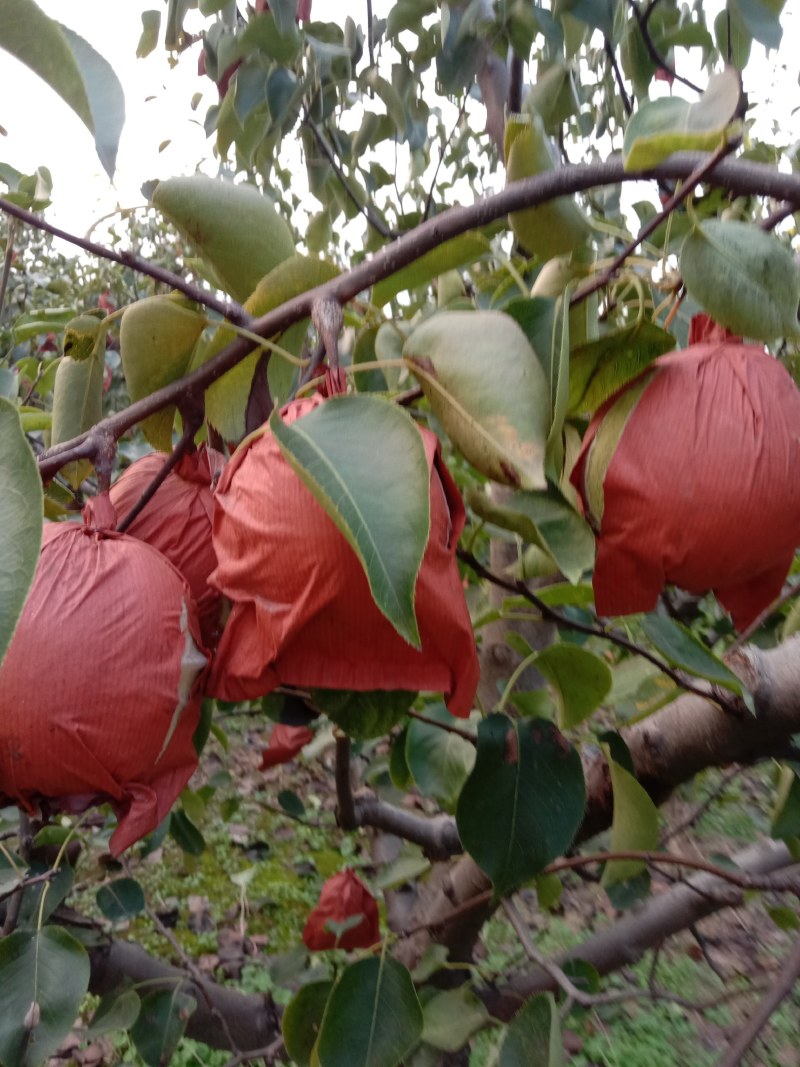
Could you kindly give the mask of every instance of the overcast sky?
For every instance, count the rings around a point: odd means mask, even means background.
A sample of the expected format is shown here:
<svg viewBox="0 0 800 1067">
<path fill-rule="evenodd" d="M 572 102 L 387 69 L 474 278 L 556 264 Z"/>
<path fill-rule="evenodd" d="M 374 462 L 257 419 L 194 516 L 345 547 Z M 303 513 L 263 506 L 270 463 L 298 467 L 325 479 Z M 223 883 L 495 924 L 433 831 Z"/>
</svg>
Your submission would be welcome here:
<svg viewBox="0 0 800 1067">
<path fill-rule="evenodd" d="M 50 167 L 54 179 L 53 204 L 46 214 L 50 220 L 68 230 L 84 234 L 96 219 L 119 204 L 126 207 L 144 202 L 139 190 L 143 181 L 192 171 L 203 159 L 214 172 L 212 142 L 205 138 L 202 124 L 208 105 L 217 98 L 210 80 L 196 77 L 196 48 L 172 69 L 161 46 L 145 60 L 136 59 L 135 50 L 141 30 L 141 9 L 152 5 L 139 0 L 37 0 L 50 16 L 60 19 L 85 38 L 112 63 L 125 90 L 127 116 L 121 142 L 114 185 L 109 182 L 95 154 L 91 135 L 68 107 L 28 70 L 0 49 L 0 124 L 8 133 L 0 138 L 0 159 L 29 174 L 40 164 Z M 753 103 L 769 100 L 767 126 L 760 134 L 789 141 L 800 135 L 800 96 L 796 50 L 800 35 L 800 12 L 790 3 L 790 15 L 785 15 L 784 48 L 767 58 L 762 48 L 755 45 L 745 87 Z M 314 0 L 314 17 L 342 22 L 351 5 L 336 0 Z M 190 110 L 191 97 L 200 90 L 206 95 L 194 114 Z M 373 7 L 380 14 L 392 5 L 385 0 L 376 0 Z"/>
</svg>

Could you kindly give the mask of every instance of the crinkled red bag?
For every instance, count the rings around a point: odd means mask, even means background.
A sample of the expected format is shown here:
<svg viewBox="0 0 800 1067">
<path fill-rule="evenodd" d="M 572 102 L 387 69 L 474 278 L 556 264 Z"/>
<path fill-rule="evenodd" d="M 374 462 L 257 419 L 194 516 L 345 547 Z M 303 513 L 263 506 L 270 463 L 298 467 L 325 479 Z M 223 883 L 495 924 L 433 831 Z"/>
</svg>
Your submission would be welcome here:
<svg viewBox="0 0 800 1067">
<path fill-rule="evenodd" d="M 300 726 L 293 726 L 277 723 L 272 728 L 268 744 L 262 752 L 262 761 L 260 769 L 265 770 L 292 760 L 308 744 L 314 739 L 314 734 L 308 727 Z"/>
<path fill-rule="evenodd" d="M 379 913 L 375 900 L 365 885 L 351 870 L 347 869 L 329 878 L 322 887 L 319 901 L 310 914 L 303 930 L 302 938 L 309 950 L 318 951 L 339 948 L 347 950 L 371 947 L 380 941 Z M 328 927 L 329 920 L 339 925 L 357 916 L 362 916 L 361 921 L 338 935 Z"/>
<path fill-rule="evenodd" d="M 174 470 L 169 473 L 152 498 L 127 529 L 126 533 L 155 547 L 173 563 L 187 580 L 198 609 L 202 636 L 206 647 L 213 648 L 219 638 L 221 602 L 220 594 L 208 584 L 208 576 L 216 565 L 211 533 L 213 514 L 213 486 L 226 463 L 223 455 L 202 445 L 197 451 L 182 456 Z M 136 461 L 128 467 L 111 487 L 109 496 L 119 522 L 132 510 L 169 457 L 166 453 L 154 452 Z M 106 525 L 100 512 L 100 498 L 87 503 L 84 513 L 88 522 Z"/>
<path fill-rule="evenodd" d="M 39 564 L 25 608 L 0 671 L 0 801 L 15 803 L 31 813 L 61 810 L 79 812 L 96 803 L 110 802 L 119 820 L 109 846 L 115 856 L 159 825 L 198 766 L 192 739 L 199 717 L 202 678 L 206 664 L 195 610 L 186 581 L 158 551 L 133 537 L 98 531 L 74 522 L 45 524 Z"/>
<path fill-rule="evenodd" d="M 598 533 L 593 585 L 597 612 L 608 616 L 652 610 L 665 583 L 674 583 L 695 594 L 713 590 L 740 629 L 746 627 L 779 593 L 800 541 L 800 393 L 785 368 L 764 350 L 728 333 L 704 316 L 695 317 L 689 348 L 657 358 L 651 370 L 622 389 L 598 411 L 588 430 L 571 478 Z"/>
<path fill-rule="evenodd" d="M 460 495 L 441 458 L 438 440 L 432 432 L 421 429 L 430 473 L 431 531 L 415 589 L 415 607 L 422 647 L 418 651 L 402 639 L 375 605 L 362 566 L 345 538 L 285 460 L 272 434 L 267 430 L 247 440 L 232 458 L 221 478 L 215 496 L 214 544 L 219 564 L 209 579 L 233 604 L 213 665 L 209 692 L 228 701 L 263 697 L 279 684 L 354 691 L 412 689 L 444 692 L 451 713 L 466 717 L 471 710 L 479 673 L 474 637 L 455 558 L 456 545 L 466 518 Z M 283 413 L 284 421 L 293 422 L 324 401 L 316 397 L 288 404 Z"/>
</svg>

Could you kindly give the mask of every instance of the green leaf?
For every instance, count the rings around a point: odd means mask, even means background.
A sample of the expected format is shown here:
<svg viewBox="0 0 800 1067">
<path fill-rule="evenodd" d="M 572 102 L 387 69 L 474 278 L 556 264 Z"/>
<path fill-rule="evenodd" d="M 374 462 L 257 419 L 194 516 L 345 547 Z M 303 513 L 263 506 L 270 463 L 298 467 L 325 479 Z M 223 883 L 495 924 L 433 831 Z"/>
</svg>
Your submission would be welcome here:
<svg viewBox="0 0 800 1067">
<path fill-rule="evenodd" d="M 295 254 L 284 259 L 260 280 L 245 302 L 245 310 L 254 317 L 260 317 L 294 297 L 334 278 L 340 271 L 326 260 Z M 261 351 L 255 351 L 240 362 L 210 386 L 205 393 L 206 412 L 208 419 L 227 441 L 239 441 L 245 434 L 245 414 L 255 371 L 261 355 Z M 203 337 L 196 346 L 189 369 L 193 371 L 223 350 L 236 336 L 235 330 L 223 324 L 209 338 Z M 274 340 L 291 349 L 290 336 L 301 346 L 306 333 L 307 321 L 295 325 Z M 272 354 L 269 366 L 285 362 L 279 354 Z M 290 364 L 289 381 L 295 373 Z M 269 374 L 270 384 L 275 381 L 274 374 Z"/>
<path fill-rule="evenodd" d="M 142 998 L 139 1016 L 130 1031 L 131 1038 L 137 1050 L 148 1067 L 162 1067 L 170 1062 L 172 1055 L 184 1033 L 189 1019 L 197 1006 L 196 999 L 179 987 L 167 990 L 160 990 L 147 994 Z"/>
<path fill-rule="evenodd" d="M 743 700 L 749 709 L 753 710 L 752 696 L 736 675 L 697 638 L 685 627 L 666 616 L 650 614 L 643 616 L 642 626 L 646 635 L 671 666 L 679 668 L 696 677 L 703 678 L 732 692 Z"/>
<path fill-rule="evenodd" d="M 470 266 L 490 251 L 490 243 L 486 236 L 476 231 L 470 231 L 443 243 L 414 262 L 376 283 L 372 290 L 371 301 L 377 307 L 381 307 L 402 292 L 419 288 L 430 283 L 441 274 L 451 270 Z"/>
<path fill-rule="evenodd" d="M 144 911 L 145 905 L 144 893 L 139 882 L 131 878 L 121 878 L 99 888 L 96 899 L 99 909 L 106 918 L 115 923 L 129 920 Z"/>
<path fill-rule="evenodd" d="M 445 811 L 452 812 L 455 808 L 461 788 L 472 770 L 475 762 L 475 746 L 464 738 L 429 723 L 413 719 L 408 726 L 405 751 L 406 763 L 421 794 L 434 797 Z M 424 713 L 427 718 L 452 726 L 454 719 L 442 704 L 425 705 Z"/>
<path fill-rule="evenodd" d="M 477 757 L 474 770 L 461 791 L 456 814 L 458 832 L 466 849 L 492 880 L 496 896 L 507 894 L 535 876 L 570 845 L 583 818 L 586 790 L 579 755 L 552 723 L 541 719 L 527 719 L 515 722 L 503 715 L 493 713 L 479 724 Z"/>
<path fill-rule="evenodd" d="M 122 316 L 119 334 L 120 355 L 128 392 L 132 401 L 138 401 L 185 375 L 191 363 L 193 351 L 207 323 L 205 315 L 191 302 L 178 293 L 164 296 L 152 296 L 128 305 Z M 144 419 L 141 425 L 145 437 L 155 449 L 166 452 L 172 450 L 172 434 L 176 408 L 172 405 Z"/>
<path fill-rule="evenodd" d="M 347 967 L 341 974 L 329 998 L 315 1052 L 320 1067 L 397 1067 L 421 1037 L 424 1017 L 409 972 L 398 961 L 386 956 L 361 960 Z"/>
<path fill-rule="evenodd" d="M 400 691 L 375 691 L 355 692 L 335 690 L 311 689 L 311 703 L 353 739 L 363 741 L 386 735 L 407 713 L 416 696 L 416 692 Z"/>
<path fill-rule="evenodd" d="M 458 988 L 437 993 L 423 1005 L 423 1023 L 422 1042 L 446 1052 L 455 1052 L 462 1048 L 473 1034 L 489 1022 L 489 1014 L 484 1004 L 466 984 Z"/>
<path fill-rule="evenodd" d="M 334 983 L 330 981 L 309 982 L 301 987 L 286 1007 L 281 1019 L 282 1034 L 287 1053 L 298 1067 L 310 1067 L 314 1047 L 317 1041 L 326 1006 Z"/>
<path fill-rule="evenodd" d="M 414 610 L 414 589 L 430 530 L 430 478 L 422 438 L 409 415 L 394 405 L 375 396 L 335 396 L 289 426 L 274 411 L 269 424 L 283 454 L 352 547 L 363 566 L 376 605 L 403 638 L 418 649 L 420 641 Z"/>
<path fill-rule="evenodd" d="M 420 848 L 406 843 L 396 859 L 389 863 L 382 866 L 378 875 L 373 881 L 374 887 L 382 892 L 400 887 L 405 884 L 414 882 L 431 869 L 431 862 L 423 854 Z"/>
<path fill-rule="evenodd" d="M 161 12 L 157 10 L 146 10 L 141 13 L 142 27 L 142 32 L 137 46 L 136 53 L 137 58 L 144 58 L 153 52 L 157 46 L 160 32 L 161 18 Z"/>
<path fill-rule="evenodd" d="M 785 0 L 731 0 L 730 5 L 740 17 L 750 36 L 761 43 L 768 49 L 775 49 L 779 47 L 782 37 L 782 28 L 780 20 L 781 12 L 784 6 Z"/>
<path fill-rule="evenodd" d="M 563 1067 L 563 1053 L 558 1010 L 552 994 L 536 994 L 525 1002 L 508 1027 L 500 1053 L 498 1067 Z"/>
<path fill-rule="evenodd" d="M 305 806 L 297 793 L 292 790 L 281 790 L 278 794 L 276 798 L 280 806 L 286 814 L 293 818 L 300 820 L 305 816 L 306 812 Z"/>
<path fill-rule="evenodd" d="M 385 31 L 387 39 L 391 39 L 401 32 L 406 29 L 419 29 L 423 18 L 435 11 L 437 6 L 434 0 L 400 0 L 392 4 L 389 10 Z"/>
<path fill-rule="evenodd" d="M 743 222 L 712 219 L 695 226 L 684 241 L 680 256 L 680 269 L 689 295 L 720 324 L 746 337 L 767 341 L 780 337 L 797 338 L 800 334 L 797 319 L 797 310 L 800 299 L 800 273 L 790 250 L 775 237 L 756 226 Z"/>
<path fill-rule="evenodd" d="M 3 562 L 0 571 L 0 664 L 4 658 L 22 612 L 37 566 L 41 541 L 43 502 L 42 486 L 36 461 L 22 430 L 16 408 L 10 401 L 0 398 L 0 556 Z"/>
<path fill-rule="evenodd" d="M 0 46 L 30 68 L 58 94 L 78 116 L 93 135 L 98 156 L 109 177 L 113 177 L 120 134 L 124 121 L 124 93 L 112 66 L 82 38 L 46 15 L 32 0 L 4 0 L 0 7 Z"/>
<path fill-rule="evenodd" d="M 91 428 L 102 418 L 102 409 L 104 361 L 101 353 L 97 353 L 86 359 L 74 360 L 66 355 L 59 362 L 55 379 L 53 401 L 51 439 L 51 445 L 63 443 Z M 62 469 L 62 474 L 73 488 L 78 488 L 81 482 L 92 470 L 91 461 L 78 461 L 70 463 Z"/>
<path fill-rule="evenodd" d="M 733 66 L 728 66 L 722 72 L 712 75 L 705 91 L 697 101 L 691 104 L 679 97 L 667 97 L 643 103 L 631 118 L 625 132 L 623 148 L 625 170 L 649 169 L 674 153 L 683 150 L 714 150 L 722 144 L 728 127 L 737 113 L 741 92 L 740 74 Z"/>
<path fill-rule="evenodd" d="M 448 435 L 470 463 L 486 476 L 515 487 L 544 489 L 544 452 L 550 420 L 547 384 L 542 366 L 521 328 L 510 316 L 498 311 L 441 311 L 426 320 L 412 332 L 404 347 L 404 357 Z"/>
<path fill-rule="evenodd" d="M 558 713 L 558 724 L 561 729 L 570 729 L 580 724 L 601 704 L 610 691 L 612 683 L 612 673 L 607 663 L 597 655 L 576 645 L 566 644 L 554 644 L 537 654 L 533 664 L 555 688 Z"/>
<path fill-rule="evenodd" d="M 55 1050 L 71 1029 L 88 986 L 90 970 L 89 958 L 84 948 L 68 933 L 59 927 L 45 926 L 40 930 L 28 931 L 18 930 L 0 941 L 0 1061 L 4 1067 L 39 1067 Z"/>
<path fill-rule="evenodd" d="M 583 573 L 591 568 L 594 562 L 594 535 L 586 522 L 564 499 L 552 485 L 544 494 L 521 490 L 510 494 L 500 504 L 478 489 L 468 489 L 466 496 L 468 504 L 481 518 L 518 534 L 526 542 L 536 545 L 551 555 L 566 578 L 573 584 L 578 583 Z"/>
<path fill-rule="evenodd" d="M 516 238 L 528 253 L 544 260 L 575 251 L 586 243 L 591 233 L 587 222 L 573 197 L 562 197 L 536 207 L 511 213 L 509 222 Z M 507 120 L 505 137 L 506 183 L 548 172 L 555 168 L 555 153 L 545 133 L 542 120 L 538 112 L 531 115 L 512 115 Z"/>
<path fill-rule="evenodd" d="M 675 340 L 671 334 L 651 322 L 643 321 L 604 336 L 597 340 L 572 350 L 570 357 L 570 389 L 568 413 L 572 415 L 594 412 L 612 395 L 650 366 L 657 357 L 675 349 Z"/>
<path fill-rule="evenodd" d="M 264 277 L 280 263 L 294 253 L 294 238 L 288 225 L 269 199 L 252 185 L 216 180 L 198 173 L 187 177 L 178 177 L 158 182 L 151 194 L 152 203 L 194 247 L 218 278 L 221 286 L 237 300 L 245 301 Z"/>
<path fill-rule="evenodd" d="M 198 856 L 202 854 L 206 847 L 203 835 L 182 810 L 176 809 L 169 814 L 169 832 L 180 848 L 189 855 Z"/>
<path fill-rule="evenodd" d="M 776 799 L 772 813 L 770 831 L 772 837 L 779 839 L 795 837 L 800 835 L 800 778 L 797 772 L 793 767 L 784 765 L 780 769 Z"/>
<path fill-rule="evenodd" d="M 115 1031 L 128 1030 L 135 1022 L 139 1015 L 141 1007 L 141 1001 L 137 992 L 131 988 L 120 993 L 116 991 L 103 998 L 94 1013 L 87 1029 L 87 1037 L 92 1038 Z"/>
<path fill-rule="evenodd" d="M 613 796 L 613 814 L 609 850 L 613 852 L 636 851 L 653 851 L 659 846 L 659 820 L 657 808 L 648 794 L 633 774 L 624 768 L 611 757 L 608 746 L 603 746 L 611 773 Z M 613 891 L 626 888 L 625 883 L 636 883 L 635 896 L 637 897 L 650 886 L 645 862 L 634 860 L 612 860 L 605 865 L 601 883 L 617 907 L 623 907 L 633 902 L 632 898 Z"/>
</svg>

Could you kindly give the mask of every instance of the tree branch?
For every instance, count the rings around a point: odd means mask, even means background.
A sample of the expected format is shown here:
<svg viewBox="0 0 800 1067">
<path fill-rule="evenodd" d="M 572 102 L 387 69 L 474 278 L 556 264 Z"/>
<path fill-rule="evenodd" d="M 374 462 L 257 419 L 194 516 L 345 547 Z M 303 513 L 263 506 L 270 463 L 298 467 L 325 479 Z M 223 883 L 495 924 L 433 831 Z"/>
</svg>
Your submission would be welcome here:
<svg viewBox="0 0 800 1067">
<path fill-rule="evenodd" d="M 718 1067 L 738 1067 L 761 1031 L 782 1002 L 791 992 L 800 977 L 800 938 L 786 960 L 774 984 L 745 1025 L 744 1025 L 719 1062 Z"/>
<path fill-rule="evenodd" d="M 668 64 L 666 60 L 658 51 L 650 35 L 648 23 L 656 4 L 651 2 L 648 6 L 647 10 L 643 15 L 635 0 L 628 0 L 630 8 L 637 22 L 643 42 L 652 61 L 660 69 L 664 71 L 671 77 L 701 95 L 703 90 L 688 79 L 678 74 L 674 68 Z"/>
<path fill-rule="evenodd" d="M 192 300 L 220 314 L 234 324 L 247 327 L 251 321 L 251 317 L 239 304 L 229 299 L 221 301 L 212 294 L 184 280 L 181 276 L 142 259 L 127 251 L 117 252 L 107 247 L 62 230 L 52 225 L 39 215 L 28 211 L 0 197 L 0 210 L 40 230 L 76 246 L 99 258 L 110 260 L 163 283 L 181 292 Z"/>
<path fill-rule="evenodd" d="M 724 907 L 738 907 L 743 901 L 745 891 L 725 883 L 713 875 L 702 873 L 657 896 L 651 897 L 640 910 L 626 914 L 619 920 L 558 957 L 555 961 L 560 968 L 573 959 L 581 959 L 591 964 L 602 974 L 608 974 L 635 963 L 652 947 Z M 557 984 L 552 975 L 540 967 L 515 977 L 498 989 L 486 992 L 483 997 L 492 1014 L 502 1019 L 511 1018 L 524 999 L 535 993 L 557 989 Z M 765 877 L 789 866 L 794 861 L 784 843 L 770 841 L 737 854 L 732 858 L 741 874 L 755 878 Z"/>
<path fill-rule="evenodd" d="M 503 191 L 469 206 L 452 208 L 425 222 L 346 273 L 292 299 L 246 326 L 259 337 L 270 337 L 309 316 L 315 301 L 331 297 L 343 305 L 377 282 L 413 262 L 442 243 L 469 230 L 485 226 L 508 213 L 599 186 L 635 180 L 686 178 L 706 156 L 696 153 L 679 153 L 650 171 L 626 172 L 620 160 L 564 167 L 509 184 Z M 39 457 L 40 474 L 47 481 L 67 462 L 92 456 L 97 445 L 96 433 L 101 427 L 118 438 L 147 416 L 178 402 L 185 389 L 205 389 L 239 362 L 258 345 L 251 338 L 239 338 L 197 370 L 101 422 L 96 428 L 50 449 Z M 742 194 L 759 195 L 800 203 L 800 174 L 784 173 L 761 163 L 725 160 L 717 165 L 706 180 L 710 183 Z M 42 222 L 32 215 L 33 226 Z"/>
</svg>

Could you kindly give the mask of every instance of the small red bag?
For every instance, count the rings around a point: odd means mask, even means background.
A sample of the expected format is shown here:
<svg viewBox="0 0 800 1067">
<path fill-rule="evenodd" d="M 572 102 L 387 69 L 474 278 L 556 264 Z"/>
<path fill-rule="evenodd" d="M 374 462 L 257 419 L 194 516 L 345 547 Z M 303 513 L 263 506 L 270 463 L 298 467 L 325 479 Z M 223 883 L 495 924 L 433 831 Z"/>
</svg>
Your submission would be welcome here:
<svg viewBox="0 0 800 1067">
<path fill-rule="evenodd" d="M 261 770 L 266 770 L 283 763 L 291 761 L 302 749 L 314 739 L 314 733 L 308 727 L 300 726 L 293 726 L 277 723 L 272 728 L 268 744 L 262 752 Z"/>
<path fill-rule="evenodd" d="M 649 372 L 627 385 L 598 410 L 589 428 L 570 478 L 583 499 L 584 510 L 599 528 L 593 582 L 597 612 L 606 616 L 652 610 L 665 583 L 674 583 L 697 595 L 711 589 L 742 630 L 779 594 L 800 540 L 800 393 L 782 365 L 758 346 L 746 344 L 702 315 L 693 320 L 689 348 L 657 358 Z M 620 422 L 619 435 L 605 469 L 592 469 L 592 450 L 604 421 L 616 406 L 633 400 L 634 406 Z M 593 514 L 591 499 L 597 500 L 598 479 L 602 478 L 602 516 Z M 633 392 L 645 383 L 637 401 Z"/>
<path fill-rule="evenodd" d="M 221 628 L 221 599 L 218 592 L 208 585 L 208 576 L 216 565 L 211 533 L 213 514 L 213 487 L 225 464 L 224 456 L 212 449 L 202 446 L 196 451 L 184 455 L 125 533 L 157 548 L 186 578 L 197 606 L 204 643 L 207 648 L 215 648 Z M 109 496 L 119 522 L 131 511 L 168 458 L 165 453 L 154 452 L 136 461 L 126 469 L 111 487 Z M 106 525 L 97 500 L 87 503 L 83 513 L 90 524 Z"/>
<path fill-rule="evenodd" d="M 369 948 L 380 942 L 379 912 L 375 900 L 365 885 L 351 870 L 347 869 L 329 878 L 322 887 L 319 902 L 310 913 L 302 934 L 303 941 L 311 951 L 320 951 L 336 948 L 347 950 L 359 948 Z M 327 927 L 328 919 L 340 924 L 357 915 L 362 915 L 361 922 L 345 931 L 337 940 L 336 934 Z"/>
<path fill-rule="evenodd" d="M 364 571 L 351 546 L 286 461 L 271 433 L 267 430 L 244 441 L 222 474 L 215 498 L 214 541 L 218 564 L 209 581 L 234 603 L 213 663 L 209 693 L 227 700 L 255 699 L 283 685 L 359 691 L 404 689 L 444 692 L 450 712 L 464 718 L 471 710 L 479 674 L 474 636 L 455 559 L 455 548 L 466 518 L 460 495 L 441 458 L 438 440 L 432 432 L 421 429 L 430 473 L 431 530 L 415 589 L 415 607 L 422 647 L 418 651 L 401 638 L 374 603 Z M 282 415 L 291 424 L 323 401 L 319 396 L 288 404 Z"/>
<path fill-rule="evenodd" d="M 101 532 L 74 522 L 46 524 L 36 576 L 18 626 L 0 670 L 0 802 L 15 803 L 34 815 L 38 809 L 80 812 L 95 803 L 109 802 L 120 820 L 109 845 L 115 856 L 159 825 L 195 770 L 198 761 L 192 741 L 199 717 L 202 678 L 206 667 L 195 609 L 187 584 L 175 568 L 154 548 L 126 535 Z"/>
</svg>

